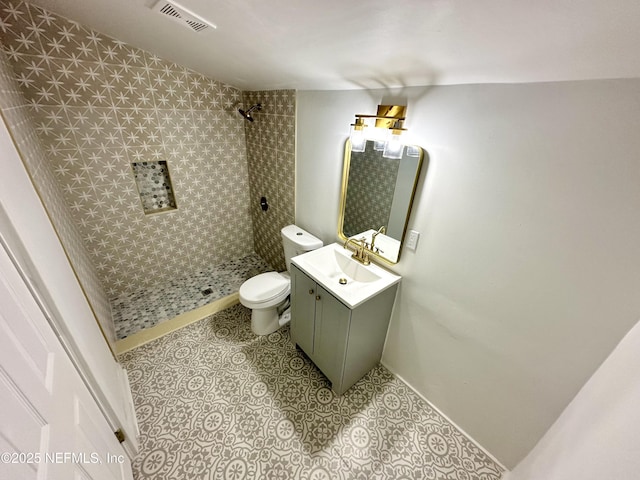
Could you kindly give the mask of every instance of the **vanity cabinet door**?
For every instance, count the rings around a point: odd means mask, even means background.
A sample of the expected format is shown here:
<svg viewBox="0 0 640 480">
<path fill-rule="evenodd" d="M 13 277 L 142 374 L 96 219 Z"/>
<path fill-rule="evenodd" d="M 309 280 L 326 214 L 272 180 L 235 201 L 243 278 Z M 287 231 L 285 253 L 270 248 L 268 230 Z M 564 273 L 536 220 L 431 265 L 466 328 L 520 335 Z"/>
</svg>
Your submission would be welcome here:
<svg viewBox="0 0 640 480">
<path fill-rule="evenodd" d="M 291 340 L 300 347 L 331 382 L 333 391 L 338 395 L 342 394 L 378 363 L 381 357 L 397 286 L 389 288 L 352 310 L 292 264 L 291 268 L 292 290 Z"/>
<path fill-rule="evenodd" d="M 292 306 L 291 309 L 291 336 L 293 341 L 309 355 L 313 355 L 314 351 L 314 335 L 316 300 L 316 282 L 300 271 L 296 266 L 292 264 L 291 269 L 292 290 L 291 295 Z"/>
<path fill-rule="evenodd" d="M 322 287 L 318 286 L 318 294 L 316 302 L 316 314 L 315 331 L 314 352 L 313 359 L 318 367 L 332 383 L 333 390 L 338 394 L 342 393 L 341 389 L 349 329 L 351 310 L 340 302 Z"/>
</svg>

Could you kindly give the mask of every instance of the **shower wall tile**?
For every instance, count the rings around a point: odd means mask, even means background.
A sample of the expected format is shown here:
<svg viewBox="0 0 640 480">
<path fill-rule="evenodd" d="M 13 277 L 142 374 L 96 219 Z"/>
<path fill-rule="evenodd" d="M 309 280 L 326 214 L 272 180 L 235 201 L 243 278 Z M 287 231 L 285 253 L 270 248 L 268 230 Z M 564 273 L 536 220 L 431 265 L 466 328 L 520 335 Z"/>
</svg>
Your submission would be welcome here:
<svg viewBox="0 0 640 480">
<path fill-rule="evenodd" d="M 57 181 L 56 176 L 33 126 L 34 122 L 31 112 L 15 80 L 11 66 L 4 52 L 0 50 L 0 109 L 6 125 L 11 134 L 26 169 L 46 209 L 51 222 L 75 271 L 98 322 L 108 342 L 113 344 L 115 340 L 115 332 L 109 298 L 100 280 L 100 276 L 92 262 L 91 257 L 73 220 L 74 214 L 65 201 Z"/>
<path fill-rule="evenodd" d="M 50 169 L 101 282 L 110 297 L 164 283 L 179 273 L 185 274 L 252 253 L 254 246 L 245 138 L 245 121 L 236 113 L 243 100 L 239 90 L 101 34 L 26 2 L 0 0 L 0 41 L 33 116 L 35 129 L 46 153 L 45 161 Z M 145 216 L 135 183 L 132 162 L 166 161 L 170 172 L 177 210 Z"/>
<path fill-rule="evenodd" d="M 262 110 L 251 113 L 255 122 L 245 122 L 246 143 L 250 185 L 250 208 L 254 231 L 254 250 L 275 269 L 282 271 L 286 268 L 280 231 L 282 227 L 294 223 L 295 219 L 295 104 L 296 98 L 294 90 L 274 90 L 243 92 L 243 103 L 246 109 L 257 103 L 262 103 Z M 267 198 L 269 209 L 265 212 L 260 207 L 260 200 L 263 196 Z"/>
</svg>

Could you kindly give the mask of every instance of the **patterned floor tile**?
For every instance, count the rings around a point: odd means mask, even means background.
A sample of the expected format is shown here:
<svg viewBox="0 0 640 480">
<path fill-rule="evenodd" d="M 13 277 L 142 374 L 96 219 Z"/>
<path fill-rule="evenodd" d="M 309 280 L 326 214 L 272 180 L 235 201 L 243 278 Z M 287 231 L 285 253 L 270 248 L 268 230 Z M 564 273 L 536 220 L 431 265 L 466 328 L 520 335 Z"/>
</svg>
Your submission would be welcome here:
<svg viewBox="0 0 640 480">
<path fill-rule="evenodd" d="M 307 479 L 311 480 L 402 479 L 497 480 L 503 471 L 481 450 L 405 385 L 380 365 L 375 368 L 339 398 L 331 391 L 329 382 L 304 354 L 291 343 L 288 325 L 269 336 L 257 337 L 250 330 L 250 310 L 238 305 L 121 355 L 121 360 L 129 375 L 141 432 L 141 452 L 134 462 L 135 478 L 140 480 L 165 479 L 179 480 L 206 479 Z"/>
<path fill-rule="evenodd" d="M 200 271 L 195 272 L 191 275 L 175 278 L 163 285 L 143 289 L 111 299 L 111 305 L 117 338 L 122 339 L 143 329 L 152 327 L 162 322 L 205 305 L 236 292 L 244 281 L 258 274 L 272 270 L 258 255 L 253 254 L 237 260 L 231 261 Z"/>
</svg>

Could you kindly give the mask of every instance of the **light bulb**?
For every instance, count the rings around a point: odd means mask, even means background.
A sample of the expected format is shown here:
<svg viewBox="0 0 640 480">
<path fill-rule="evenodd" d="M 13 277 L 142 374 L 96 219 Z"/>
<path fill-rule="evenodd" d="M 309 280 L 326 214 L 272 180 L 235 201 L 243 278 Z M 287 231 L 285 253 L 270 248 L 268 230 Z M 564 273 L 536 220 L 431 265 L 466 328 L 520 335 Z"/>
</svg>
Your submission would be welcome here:
<svg viewBox="0 0 640 480">
<path fill-rule="evenodd" d="M 351 151 L 356 152 L 364 152 L 366 147 L 366 139 L 365 135 L 364 130 L 366 126 L 362 118 L 357 118 L 356 123 L 351 125 L 350 141 L 351 145 Z"/>
<path fill-rule="evenodd" d="M 390 135 L 385 145 L 383 153 L 383 157 L 391 159 L 401 159 L 403 155 L 404 147 L 401 141 L 401 136 L 399 130 L 393 130 Z"/>
</svg>

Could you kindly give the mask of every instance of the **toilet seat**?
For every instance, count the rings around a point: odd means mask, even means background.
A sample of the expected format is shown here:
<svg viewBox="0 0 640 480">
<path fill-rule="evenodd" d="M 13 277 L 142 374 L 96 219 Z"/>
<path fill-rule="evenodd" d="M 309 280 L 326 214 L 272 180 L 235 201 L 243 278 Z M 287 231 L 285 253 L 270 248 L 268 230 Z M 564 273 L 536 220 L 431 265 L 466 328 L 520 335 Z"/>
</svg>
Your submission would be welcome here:
<svg viewBox="0 0 640 480">
<path fill-rule="evenodd" d="M 290 276 L 284 273 L 272 272 L 267 272 L 253 277 L 243 283 L 239 290 L 240 302 L 245 306 L 251 309 L 262 308 L 266 308 L 277 305 L 286 299 L 290 292 Z"/>
</svg>

